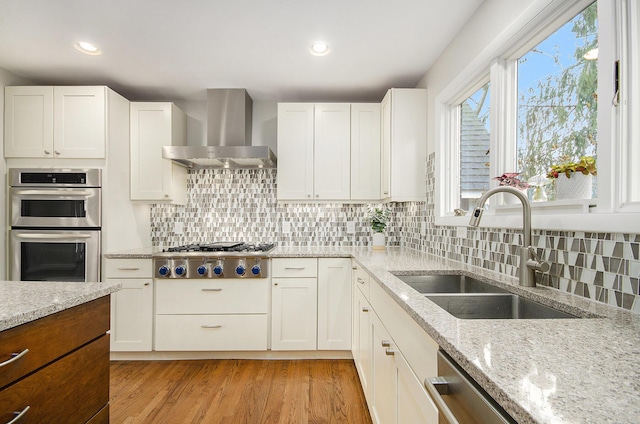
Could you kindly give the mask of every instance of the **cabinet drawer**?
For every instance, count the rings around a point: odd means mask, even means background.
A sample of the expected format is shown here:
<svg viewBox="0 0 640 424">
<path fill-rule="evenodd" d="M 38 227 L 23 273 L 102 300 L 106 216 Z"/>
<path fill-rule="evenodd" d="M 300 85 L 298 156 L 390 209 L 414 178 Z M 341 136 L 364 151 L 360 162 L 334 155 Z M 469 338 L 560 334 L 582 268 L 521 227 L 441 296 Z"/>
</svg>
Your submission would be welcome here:
<svg viewBox="0 0 640 424">
<path fill-rule="evenodd" d="M 105 278 L 153 278 L 152 263 L 152 259 L 107 259 L 105 262 Z"/>
<path fill-rule="evenodd" d="M 178 279 L 166 280 L 156 280 L 156 314 L 230 314 L 253 313 L 267 313 L 269 302 L 269 279 L 265 278 L 255 279 L 189 280 L 187 281 Z"/>
<path fill-rule="evenodd" d="M 28 351 L 21 358 L 3 366 L 0 375 L 0 388 L 5 386 L 82 345 L 105 334 L 109 328 L 110 306 L 110 299 L 108 295 L 92 301 L 48 316 L 23 325 L 0 332 L 0 357 L 2 362 L 11 358 L 13 354 Z"/>
<path fill-rule="evenodd" d="M 370 293 L 370 277 L 367 271 L 365 271 L 361 266 L 356 266 L 354 278 L 354 285 L 364 294 L 365 298 L 369 299 Z"/>
<path fill-rule="evenodd" d="M 156 322 L 155 351 L 229 351 L 254 350 L 267 350 L 267 340 L 268 326 L 266 313 L 258 315 L 156 315 Z"/>
<path fill-rule="evenodd" d="M 272 261 L 272 277 L 297 277 L 310 278 L 317 277 L 317 258 L 274 258 Z"/>
<path fill-rule="evenodd" d="M 20 419 L 20 423 L 63 423 L 68 424 L 85 423 L 101 410 L 109 402 L 109 337 L 104 335 L 98 339 L 12 385 L 0 391 L 0 422 L 8 422 L 15 418 L 14 411 L 22 411 L 29 406 L 24 416 Z"/>
</svg>

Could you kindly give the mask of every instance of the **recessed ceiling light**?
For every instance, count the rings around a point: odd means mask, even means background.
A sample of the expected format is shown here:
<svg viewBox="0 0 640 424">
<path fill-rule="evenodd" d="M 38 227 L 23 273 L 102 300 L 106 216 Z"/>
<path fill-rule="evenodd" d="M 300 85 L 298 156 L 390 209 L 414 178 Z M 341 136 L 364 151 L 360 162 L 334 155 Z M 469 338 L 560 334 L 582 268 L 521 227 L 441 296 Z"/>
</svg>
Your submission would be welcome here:
<svg viewBox="0 0 640 424">
<path fill-rule="evenodd" d="M 74 44 L 75 48 L 79 51 L 85 54 L 90 55 L 99 55 L 102 53 L 100 49 L 98 47 L 91 43 L 83 41 L 79 41 Z"/>
<path fill-rule="evenodd" d="M 319 56 L 323 56 L 328 54 L 330 50 L 328 44 L 325 42 L 321 41 L 317 41 L 312 44 L 310 48 L 310 52 L 312 55 Z"/>
</svg>

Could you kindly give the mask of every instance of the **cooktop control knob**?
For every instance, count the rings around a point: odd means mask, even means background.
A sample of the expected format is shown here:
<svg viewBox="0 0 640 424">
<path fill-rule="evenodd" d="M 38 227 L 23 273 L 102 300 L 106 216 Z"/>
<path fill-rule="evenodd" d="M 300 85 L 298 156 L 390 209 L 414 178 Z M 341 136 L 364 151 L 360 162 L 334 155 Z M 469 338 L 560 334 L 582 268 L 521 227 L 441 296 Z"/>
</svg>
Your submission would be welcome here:
<svg viewBox="0 0 640 424">
<path fill-rule="evenodd" d="M 165 265 L 161 266 L 160 266 L 158 270 L 158 274 L 161 276 L 169 276 L 170 274 L 170 268 Z"/>
<path fill-rule="evenodd" d="M 238 265 L 235 270 L 237 275 L 241 275 L 240 276 L 244 275 L 246 271 L 245 266 L 241 264 L 242 265 Z"/>
<path fill-rule="evenodd" d="M 221 275 L 223 272 L 223 268 L 221 264 L 217 264 L 213 269 L 214 274 L 217 275 Z"/>
<path fill-rule="evenodd" d="M 181 276 L 185 275 L 186 271 L 186 268 L 182 265 L 180 265 L 175 268 L 175 273 L 177 276 Z"/>
<path fill-rule="evenodd" d="M 251 273 L 255 276 L 259 275 L 261 271 L 261 269 L 260 265 L 256 264 L 251 269 Z"/>
<path fill-rule="evenodd" d="M 197 269 L 197 273 L 202 276 L 206 275 L 207 271 L 207 267 L 204 265 L 200 265 Z"/>
</svg>

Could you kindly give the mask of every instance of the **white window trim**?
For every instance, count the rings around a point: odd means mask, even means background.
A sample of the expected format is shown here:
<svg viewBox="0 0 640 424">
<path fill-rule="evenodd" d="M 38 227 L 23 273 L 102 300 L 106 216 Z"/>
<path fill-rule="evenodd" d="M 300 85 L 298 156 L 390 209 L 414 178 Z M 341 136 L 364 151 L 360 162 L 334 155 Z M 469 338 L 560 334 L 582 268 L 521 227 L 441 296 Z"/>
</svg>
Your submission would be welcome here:
<svg viewBox="0 0 640 424">
<path fill-rule="evenodd" d="M 462 97 L 460 87 L 474 87 L 489 68 L 491 77 L 491 145 L 496 147 L 498 140 L 515 140 L 517 119 L 514 105 L 516 100 L 515 60 L 589 5 L 594 0 L 552 1 L 544 0 L 535 3 L 469 64 L 435 100 L 435 132 L 437 136 L 436 151 L 435 223 L 439 225 L 466 226 L 469 220 L 468 216 L 454 216 L 450 206 L 459 190 L 457 154 L 458 143 L 450 144 L 450 140 L 457 140 L 458 122 L 454 110 L 457 101 Z M 612 148 L 598 150 L 599 194 L 596 207 L 578 209 L 563 202 L 548 202 L 543 206 L 533 205 L 533 224 L 535 228 L 554 230 L 564 230 L 635 233 L 640 232 L 639 204 L 621 204 L 621 172 L 611 172 L 620 168 L 613 162 L 620 163 L 624 151 L 615 151 L 615 142 L 609 144 Z M 614 140 L 622 128 L 628 128 L 630 133 L 625 136 L 627 144 L 640 135 L 639 125 L 628 126 L 631 107 L 622 108 L 628 119 L 618 119 L 613 108 L 602 107 L 605 101 L 599 104 L 598 131 L 600 140 Z M 505 210 L 491 211 L 483 216 L 482 226 L 505 228 L 519 228 L 522 224 L 520 212 Z M 629 7 L 633 13 L 633 19 L 640 20 L 635 0 L 599 0 L 598 5 L 599 21 L 617 19 L 620 23 L 620 14 L 613 13 L 623 7 Z M 600 48 L 599 75 L 613 75 L 616 48 Z M 490 157 L 492 175 L 499 175 L 506 170 L 513 169 L 514 164 L 506 163 L 506 155 L 497 156 L 493 148 Z M 599 78 L 598 93 L 600 98 L 612 99 L 614 95 L 610 78 Z M 615 46 L 619 40 L 614 40 L 612 34 L 601 34 L 599 33 L 599 46 Z M 625 44 L 627 60 L 637 46 Z M 626 83 L 630 85 L 630 80 L 639 76 L 625 71 Z M 637 84 L 634 88 L 634 100 L 639 98 Z M 629 66 L 638 72 L 638 57 L 634 66 Z M 514 93 L 513 98 L 507 99 L 504 93 Z M 618 126 L 615 122 L 622 122 L 623 127 Z M 449 180 L 454 188 L 446 185 Z"/>
</svg>

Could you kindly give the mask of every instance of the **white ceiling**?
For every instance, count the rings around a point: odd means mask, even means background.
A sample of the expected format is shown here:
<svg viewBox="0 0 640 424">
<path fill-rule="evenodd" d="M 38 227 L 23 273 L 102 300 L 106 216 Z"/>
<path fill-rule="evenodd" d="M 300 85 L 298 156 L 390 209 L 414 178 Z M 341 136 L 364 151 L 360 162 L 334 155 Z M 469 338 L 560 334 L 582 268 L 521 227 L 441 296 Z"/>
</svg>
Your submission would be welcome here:
<svg viewBox="0 0 640 424">
<path fill-rule="evenodd" d="M 0 0 L 0 67 L 39 84 L 105 84 L 132 100 L 204 100 L 206 88 L 246 88 L 254 100 L 295 101 L 379 101 L 388 87 L 414 87 L 442 51 L 483 0 L 83 0 Z M 76 41 L 91 41 L 103 50 L 102 56 L 86 56 L 73 48 Z M 328 56 L 316 57 L 309 54 L 310 43 L 320 39 L 327 41 L 332 49 Z"/>
</svg>

